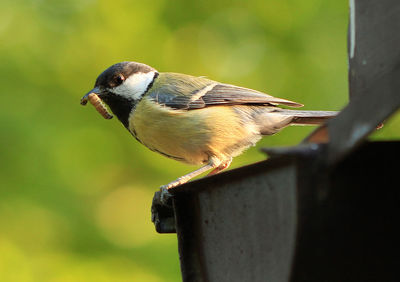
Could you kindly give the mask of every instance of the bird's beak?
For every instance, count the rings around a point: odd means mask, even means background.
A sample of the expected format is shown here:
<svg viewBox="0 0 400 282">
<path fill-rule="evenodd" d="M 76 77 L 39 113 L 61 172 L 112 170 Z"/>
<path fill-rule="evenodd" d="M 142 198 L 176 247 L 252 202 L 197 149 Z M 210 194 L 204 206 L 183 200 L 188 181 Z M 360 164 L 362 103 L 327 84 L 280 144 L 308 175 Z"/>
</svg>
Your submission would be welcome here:
<svg viewBox="0 0 400 282">
<path fill-rule="evenodd" d="M 93 93 L 97 95 L 99 95 L 101 92 L 99 88 L 97 87 L 95 87 L 82 97 L 80 103 L 82 105 L 86 105 L 88 101 L 88 98 L 89 94 Z"/>
</svg>

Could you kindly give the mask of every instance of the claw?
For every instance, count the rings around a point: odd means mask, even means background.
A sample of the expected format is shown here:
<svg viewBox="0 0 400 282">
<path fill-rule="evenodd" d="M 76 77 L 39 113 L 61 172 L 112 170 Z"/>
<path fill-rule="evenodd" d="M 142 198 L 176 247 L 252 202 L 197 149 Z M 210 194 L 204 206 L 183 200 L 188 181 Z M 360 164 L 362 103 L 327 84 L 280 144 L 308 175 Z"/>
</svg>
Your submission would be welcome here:
<svg viewBox="0 0 400 282">
<path fill-rule="evenodd" d="M 160 187 L 160 202 L 164 205 L 168 206 L 172 206 L 172 205 L 171 201 L 173 196 L 172 195 L 168 190 L 168 188 L 164 188 L 165 185 Z"/>
</svg>

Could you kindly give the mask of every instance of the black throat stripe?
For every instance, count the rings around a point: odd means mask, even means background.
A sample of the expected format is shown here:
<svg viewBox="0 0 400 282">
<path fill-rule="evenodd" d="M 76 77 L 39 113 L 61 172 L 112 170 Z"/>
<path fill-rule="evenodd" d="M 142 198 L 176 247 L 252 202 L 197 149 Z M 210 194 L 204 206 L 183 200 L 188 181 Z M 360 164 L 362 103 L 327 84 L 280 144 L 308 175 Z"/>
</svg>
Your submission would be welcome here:
<svg viewBox="0 0 400 282">
<path fill-rule="evenodd" d="M 148 92 L 151 87 L 153 86 L 154 82 L 159 75 L 159 73 L 157 72 L 155 72 L 153 78 L 154 79 L 150 82 L 145 91 L 144 94 Z M 144 96 L 143 94 L 142 97 Z"/>
</svg>

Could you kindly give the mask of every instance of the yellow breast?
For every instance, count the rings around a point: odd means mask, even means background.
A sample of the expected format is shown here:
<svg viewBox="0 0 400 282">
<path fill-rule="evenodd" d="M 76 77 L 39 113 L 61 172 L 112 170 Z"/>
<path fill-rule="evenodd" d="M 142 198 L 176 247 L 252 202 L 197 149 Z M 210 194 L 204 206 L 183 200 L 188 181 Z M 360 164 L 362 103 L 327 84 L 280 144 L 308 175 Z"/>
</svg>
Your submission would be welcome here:
<svg viewBox="0 0 400 282">
<path fill-rule="evenodd" d="M 246 148 L 254 143 L 254 140 L 248 141 L 247 139 L 254 139 L 255 132 L 240 124 L 240 117 L 236 114 L 232 107 L 226 106 L 217 106 L 194 110 L 187 111 L 183 110 L 173 110 L 167 107 L 161 106 L 146 98 L 144 98 L 137 106 L 135 110 L 131 115 L 129 119 L 129 128 L 144 145 L 153 150 L 191 164 L 201 164 L 207 162 L 210 156 L 215 156 L 222 160 L 227 159 L 242 152 Z"/>
</svg>

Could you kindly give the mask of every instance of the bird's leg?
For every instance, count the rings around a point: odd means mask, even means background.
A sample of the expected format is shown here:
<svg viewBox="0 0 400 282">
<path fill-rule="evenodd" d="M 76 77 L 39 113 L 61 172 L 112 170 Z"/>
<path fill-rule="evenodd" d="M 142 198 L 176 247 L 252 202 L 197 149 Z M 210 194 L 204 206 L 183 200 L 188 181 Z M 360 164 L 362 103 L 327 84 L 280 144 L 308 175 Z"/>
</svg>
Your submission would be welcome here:
<svg viewBox="0 0 400 282">
<path fill-rule="evenodd" d="M 209 176 L 217 174 L 223 170 L 229 167 L 232 161 L 232 158 L 230 158 L 230 159 L 222 163 L 217 167 L 215 168 L 208 174 Z"/>
<path fill-rule="evenodd" d="M 192 172 L 182 176 L 175 180 L 167 184 L 162 186 L 161 188 L 164 188 L 169 189 L 185 183 L 189 181 L 191 179 L 211 169 L 215 167 L 211 164 L 208 164 Z"/>
<path fill-rule="evenodd" d="M 175 180 L 165 185 L 161 186 L 161 189 L 169 189 L 185 183 L 189 181 L 191 179 L 211 169 L 219 167 L 221 165 L 221 161 L 215 158 L 210 158 L 209 163 L 206 165 L 192 172 L 182 176 Z"/>
<path fill-rule="evenodd" d="M 215 157 L 211 157 L 208 164 L 192 172 L 182 176 L 177 179 L 176 180 L 169 183 L 160 187 L 160 195 L 159 193 L 160 202 L 165 205 L 168 205 L 169 199 L 173 196 L 169 193 L 168 189 L 170 189 L 187 182 L 191 179 L 209 170 L 214 168 L 215 169 L 221 166 L 221 161 Z M 227 166 L 225 167 L 229 166 L 230 162 L 231 161 L 229 161 Z"/>
</svg>

